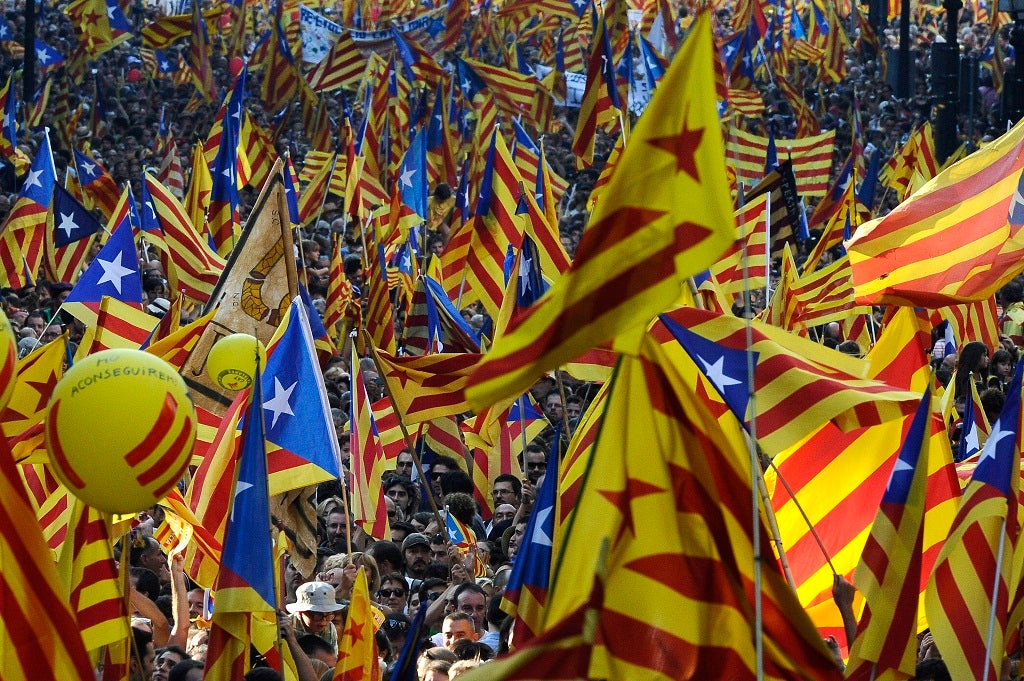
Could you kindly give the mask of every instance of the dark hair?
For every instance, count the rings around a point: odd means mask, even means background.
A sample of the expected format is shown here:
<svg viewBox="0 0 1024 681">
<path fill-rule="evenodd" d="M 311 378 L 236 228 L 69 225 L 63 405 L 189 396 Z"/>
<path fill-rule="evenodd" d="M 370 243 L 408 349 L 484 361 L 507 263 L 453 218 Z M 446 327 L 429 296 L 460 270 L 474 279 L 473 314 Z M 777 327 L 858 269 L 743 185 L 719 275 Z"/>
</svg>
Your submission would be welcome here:
<svg viewBox="0 0 1024 681">
<path fill-rule="evenodd" d="M 387 636 L 389 640 L 394 640 L 409 633 L 411 629 L 411 620 L 403 614 L 397 613 L 393 613 L 388 615 L 381 627 L 381 628 Z"/>
<path fill-rule="evenodd" d="M 444 504 L 456 519 L 468 526 L 472 525 L 476 512 L 476 504 L 472 497 L 468 494 L 463 492 L 452 492 L 445 495 L 444 500 Z M 444 484 L 444 478 L 452 474 L 450 473 L 442 478 L 442 487 Z"/>
<path fill-rule="evenodd" d="M 393 542 L 389 540 L 379 540 L 370 544 L 366 549 L 364 553 L 372 557 L 379 565 L 386 561 L 391 563 L 398 570 L 403 570 L 405 566 L 405 560 L 399 547 Z"/>
<path fill-rule="evenodd" d="M 509 482 L 511 485 L 516 496 L 521 496 L 522 490 L 522 481 L 514 475 L 509 473 L 497 475 L 494 481 L 494 485 L 500 482 Z"/>
<path fill-rule="evenodd" d="M 929 658 L 918 663 L 915 670 L 915 675 L 914 679 L 920 681 L 952 681 L 951 676 L 943 659 L 939 658 Z"/>
<path fill-rule="evenodd" d="M 452 646 L 452 651 L 459 660 L 475 660 L 486 661 L 493 658 L 494 653 L 488 645 L 465 639 L 455 642 Z"/>
<path fill-rule="evenodd" d="M 387 582 L 396 582 L 401 584 L 404 592 L 408 594 L 409 588 L 408 583 L 403 575 L 397 572 L 391 572 L 393 573 L 388 573 L 381 576 L 380 581 L 381 586 Z"/>
<path fill-rule="evenodd" d="M 457 587 L 453 595 L 453 601 L 457 604 L 460 596 L 464 593 L 471 591 L 482 595 L 486 598 L 486 593 L 483 588 L 473 581 L 469 581 L 461 584 Z"/>
<path fill-rule="evenodd" d="M 245 681 L 283 681 L 282 675 L 277 671 L 270 667 L 255 667 L 243 677 Z"/>
<path fill-rule="evenodd" d="M 401 509 L 406 512 L 412 512 L 419 507 L 420 501 L 419 486 L 412 482 L 411 479 L 403 475 L 396 474 L 392 474 L 386 476 L 383 480 L 383 489 L 385 493 L 389 489 L 397 485 L 401 485 L 406 491 L 409 497 L 409 501 L 406 508 Z"/>
<path fill-rule="evenodd" d="M 500 608 L 503 598 L 502 594 L 496 594 L 490 598 L 486 615 L 486 620 L 488 624 L 498 627 L 510 616 Z"/>
<path fill-rule="evenodd" d="M 138 651 L 140 659 L 144 656 L 144 652 L 147 646 L 152 643 L 153 637 L 151 633 L 137 627 L 132 627 L 133 642 L 134 648 Z"/>
<path fill-rule="evenodd" d="M 964 345 L 958 354 L 957 371 L 955 378 L 955 388 L 954 399 L 966 399 L 966 393 L 969 389 L 970 373 L 974 373 L 974 380 L 984 380 L 985 376 L 979 365 L 982 357 L 988 357 L 989 349 L 985 344 L 979 341 L 973 341 Z"/>
<path fill-rule="evenodd" d="M 456 492 L 461 492 L 472 496 L 474 487 L 472 480 L 467 473 L 461 470 L 454 470 L 444 473 L 440 478 L 440 487 L 443 495 L 447 495 Z"/>
<path fill-rule="evenodd" d="M 315 634 L 306 634 L 297 638 L 297 643 L 304 653 L 311 658 L 315 657 L 318 652 L 333 654 L 334 650 L 331 644 Z"/>
<path fill-rule="evenodd" d="M 442 465 L 451 470 L 462 470 L 457 460 L 452 457 L 443 455 L 438 455 L 431 465 L 431 470 L 435 466 Z"/>
<path fill-rule="evenodd" d="M 447 579 L 428 577 L 423 580 L 418 589 L 418 592 L 421 602 L 427 599 L 430 590 L 439 586 L 443 587 L 447 587 Z"/>
<path fill-rule="evenodd" d="M 204 665 L 202 662 L 192 659 L 185 659 L 173 666 L 168 673 L 168 681 L 184 681 L 187 677 L 188 672 L 194 669 L 203 669 Z"/>
<path fill-rule="evenodd" d="M 155 602 L 159 596 L 160 590 L 160 585 L 158 576 L 151 569 L 140 567 L 131 567 L 129 575 L 137 579 L 136 590 L 150 599 Z"/>
</svg>

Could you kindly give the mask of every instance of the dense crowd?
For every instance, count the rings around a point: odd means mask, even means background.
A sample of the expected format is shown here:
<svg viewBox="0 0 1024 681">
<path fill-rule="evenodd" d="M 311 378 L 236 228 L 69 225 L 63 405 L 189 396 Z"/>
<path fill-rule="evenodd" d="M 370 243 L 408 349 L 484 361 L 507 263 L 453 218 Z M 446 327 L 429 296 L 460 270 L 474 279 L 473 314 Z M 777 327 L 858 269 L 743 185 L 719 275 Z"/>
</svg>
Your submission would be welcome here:
<svg viewBox="0 0 1024 681">
<path fill-rule="evenodd" d="M 382 666 L 391 671 L 413 628 L 412 619 L 421 604 L 428 604 L 416 658 L 420 680 L 440 681 L 506 652 L 512 620 L 498 607 L 549 455 L 562 452 L 598 387 L 563 374 L 537 382 L 531 393 L 550 424 L 520 455 L 523 476 L 499 476 L 488 491 L 494 508 L 479 504 L 464 462 L 436 456 L 422 480 L 409 451 L 404 451 L 383 481 L 392 536 L 371 538 L 347 516 L 341 482 L 326 483 L 317 490 L 320 550 L 312 575 L 286 570 L 287 612 L 280 616 L 281 631 L 295 659 L 301 679 L 329 678 L 338 657 L 338 641 L 359 567 L 367 573 L 371 597 L 385 617 L 377 636 Z M 137 37 L 90 63 L 91 75 L 66 104 L 101 109 L 104 125 L 98 130 L 82 121 L 68 141 L 104 164 L 119 185 L 128 183 L 138 198 L 143 170 L 159 163 L 152 152 L 162 118 L 174 134 L 185 171 L 193 150 L 210 128 L 219 102 L 189 107 L 193 88 L 139 74 L 142 64 Z M 854 143 L 854 111 L 858 108 L 866 155 L 878 148 L 886 159 L 932 114 L 930 46 L 940 32 L 941 16 L 924 15 L 911 27 L 913 96 L 898 100 L 883 72 L 883 57 L 861 44 L 853 17 L 846 24 L 854 43 L 847 53 L 848 76 L 839 84 L 818 84 L 811 66 L 800 66 L 805 96 L 823 130 L 837 129 L 833 177 Z M 134 532 L 130 555 L 134 637 L 142 656 L 132 662 L 133 679 L 163 681 L 201 678 L 209 624 L 204 591 L 185 576 L 181 556 L 166 557 L 150 533 L 161 518 L 156 508 Z M 947 353 L 937 334 L 934 363 L 943 382 L 953 381 L 961 408 L 973 377 L 990 422 L 997 416 L 1024 335 L 1021 281 L 1014 281 L 1001 292 L 1003 345 L 997 349 L 969 342 L 957 354 Z M 958 137 L 971 149 L 1006 129 L 1005 115 L 989 69 L 977 64 L 994 53 L 1012 55 L 1006 25 L 995 33 L 966 9 L 960 16 L 959 48 L 978 70 L 977 84 L 959 118 Z M 571 255 L 588 221 L 587 199 L 615 140 L 604 134 L 598 136 L 595 165 L 578 171 L 572 147 L 576 110 L 557 108 L 554 127 L 544 135 L 548 162 L 570 185 L 559 208 L 561 241 Z M 78 320 L 57 311 L 72 286 L 35 277 L 33 286 L 3 292 L 3 307 L 18 336 L 21 356 L 69 331 L 73 343 L 85 332 Z M 335 233 L 345 237 L 346 271 L 358 287 L 361 246 L 337 201 L 330 200 L 317 220 L 299 231 L 297 262 L 321 311 L 329 284 L 329 258 Z M 325 370 L 324 376 L 341 447 L 347 457 L 350 368 L 343 351 Z M 767 81 L 759 84 L 766 106 L 764 118 L 744 121 L 753 132 L 792 136 L 797 126 L 793 112 L 780 90 Z M 36 38 L 69 55 L 76 39 L 62 3 L 42 5 Z M 146 308 L 159 317 L 171 296 L 159 260 L 140 252 Z M 448 539 L 435 508 L 445 509 L 476 533 L 478 540 L 465 556 Z M 289 152 L 298 170 L 310 145 L 298 115 L 276 142 L 278 153 Z M 19 180 L 8 163 L 0 173 L 0 221 L 16 199 Z M 934 648 L 922 638 L 920 679 L 943 680 Z M 229 88 L 232 76 L 226 56 L 215 48 L 211 63 L 219 89 Z M 254 76 L 246 106 L 260 126 L 272 120 L 256 96 L 260 75 Z M 867 350 L 838 336 L 833 329 L 821 329 L 825 344 L 860 356 Z M 16 145 L 31 159 L 38 149 L 42 130 L 22 129 Z M 16 40 L 23 34 L 25 16 L 20 1 L 3 15 Z M 68 172 L 72 148 L 55 142 L 54 153 L 59 180 Z M 371 401 L 384 397 L 384 385 L 370 365 L 364 374 Z M 158 8 L 135 5 L 133 21 L 139 27 L 162 14 Z M 467 304 L 462 315 L 477 328 L 484 325 L 482 308 Z M 895 192 L 884 192 L 875 210 L 880 216 L 898 204 Z M 0 48 L 0 75 L 18 69 L 19 61 Z M 887 49 L 899 44 L 895 21 L 881 31 Z M 730 31 L 731 12 L 724 8 L 716 15 L 721 36 Z M 244 220 L 255 198 L 254 188 L 243 191 L 241 213 Z M 443 250 L 447 230 L 431 236 L 433 249 Z M 246 678 L 280 678 L 260 666 Z M 331 114 L 340 114 L 341 100 L 328 98 Z M 846 602 L 849 591 L 839 583 L 836 602 Z M 950 424 L 954 448 L 960 440 L 958 425 Z M 196 310 L 185 310 L 182 322 L 191 321 Z M 42 124 L 52 124 L 49 109 Z"/>
</svg>

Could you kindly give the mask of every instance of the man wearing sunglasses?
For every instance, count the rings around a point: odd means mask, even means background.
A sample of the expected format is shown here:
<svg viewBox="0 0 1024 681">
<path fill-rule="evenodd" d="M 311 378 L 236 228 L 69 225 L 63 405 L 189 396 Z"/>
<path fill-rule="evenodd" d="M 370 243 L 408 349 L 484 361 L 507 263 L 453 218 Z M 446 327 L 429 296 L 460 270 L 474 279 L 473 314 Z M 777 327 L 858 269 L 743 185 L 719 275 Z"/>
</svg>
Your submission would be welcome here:
<svg viewBox="0 0 1024 681">
<path fill-rule="evenodd" d="M 408 600 L 408 587 L 405 579 L 400 573 L 392 573 L 385 575 L 382 579 L 381 588 L 377 591 L 378 602 L 385 606 L 389 613 L 398 614 L 403 614 L 406 612 Z"/>
</svg>

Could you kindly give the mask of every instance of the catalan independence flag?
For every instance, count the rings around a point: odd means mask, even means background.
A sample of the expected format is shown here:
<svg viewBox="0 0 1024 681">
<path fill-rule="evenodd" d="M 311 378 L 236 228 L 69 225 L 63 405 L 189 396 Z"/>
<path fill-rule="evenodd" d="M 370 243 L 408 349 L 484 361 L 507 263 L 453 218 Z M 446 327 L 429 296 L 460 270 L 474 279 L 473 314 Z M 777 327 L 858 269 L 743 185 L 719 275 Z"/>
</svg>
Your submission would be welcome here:
<svg viewBox="0 0 1024 681">
<path fill-rule="evenodd" d="M 244 430 L 230 517 L 227 527 L 220 568 L 214 592 L 216 603 L 211 630 L 205 678 L 215 681 L 233 681 L 242 677 L 249 669 L 249 649 L 254 619 L 276 622 L 273 555 L 270 528 L 267 461 L 266 456 L 261 382 L 258 378 L 254 383 L 252 398 L 245 417 Z"/>
<path fill-rule="evenodd" d="M 985 299 L 1024 270 L 1024 218 L 1020 217 L 1022 200 L 1020 188 L 1024 162 L 1024 124 L 1019 123 L 1004 135 L 943 171 L 887 215 L 860 226 L 846 247 L 850 256 L 858 302 L 866 304 L 886 303 L 934 308 Z"/>
<path fill-rule="evenodd" d="M 1018 535 L 1018 493 L 1020 474 L 1019 450 L 1022 378 L 1024 374 L 1024 361 L 1017 365 L 1003 409 L 984 448 L 962 499 L 951 531 L 932 572 L 925 598 L 926 614 L 932 633 L 953 678 L 966 679 L 998 678 L 1009 633 L 1006 629 L 1010 606 L 1013 554 Z"/>
<path fill-rule="evenodd" d="M 922 400 L 892 471 L 854 579 L 856 585 L 866 602 L 851 649 L 846 678 L 851 681 L 913 677 L 917 660 L 918 586 L 921 575 L 928 467 L 928 434 L 931 418 L 931 393 L 930 388 Z"/>
<path fill-rule="evenodd" d="M 56 181 L 56 174 L 48 133 L 42 141 L 17 198 L 0 229 L 0 282 L 3 286 L 18 289 L 24 287 L 35 277 L 43 258 L 43 244 L 48 214 Z"/>
<path fill-rule="evenodd" d="M 735 238 L 735 224 L 724 161 L 725 155 L 714 98 L 713 65 L 714 55 L 709 16 L 705 12 L 697 17 L 687 40 L 638 123 L 577 250 L 574 264 L 507 334 L 497 341 L 467 384 L 466 393 L 472 406 L 479 408 L 524 391 L 544 371 L 568 362 L 620 332 L 644 324 L 678 298 L 684 278 L 709 267 Z M 679 202 L 677 196 L 700 192 L 701 202 Z"/>
</svg>

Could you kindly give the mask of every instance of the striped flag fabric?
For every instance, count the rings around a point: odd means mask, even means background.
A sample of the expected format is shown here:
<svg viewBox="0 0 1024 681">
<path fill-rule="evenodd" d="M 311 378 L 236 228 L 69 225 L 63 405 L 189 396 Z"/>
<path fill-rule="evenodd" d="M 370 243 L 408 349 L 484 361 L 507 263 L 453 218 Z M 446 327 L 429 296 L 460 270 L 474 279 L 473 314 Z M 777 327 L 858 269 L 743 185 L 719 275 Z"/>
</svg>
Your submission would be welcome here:
<svg viewBox="0 0 1024 681">
<path fill-rule="evenodd" d="M 144 211 L 150 211 L 156 218 L 162 232 L 162 238 L 145 236 L 163 250 L 170 288 L 201 304 L 207 303 L 225 267 L 225 260 L 211 248 L 209 242 L 198 233 L 180 201 L 150 173 L 145 173 L 143 186 Z"/>
<path fill-rule="evenodd" d="M 824 196 L 828 190 L 836 132 L 832 130 L 821 134 L 793 139 L 776 138 L 775 142 L 779 159 L 791 159 L 798 194 L 807 198 Z M 739 180 L 749 185 L 758 183 L 764 174 L 764 164 L 769 144 L 769 138 L 756 135 L 731 126 L 726 139 L 726 162 L 734 169 Z"/>
<path fill-rule="evenodd" d="M 1020 216 L 1020 182 L 1024 168 L 1024 124 L 1018 124 L 1001 137 L 946 169 L 884 217 L 862 224 L 846 247 L 851 259 L 858 302 L 866 304 L 886 303 L 934 308 L 986 299 L 1008 281 L 1024 271 L 1024 220 Z"/>
<path fill-rule="evenodd" d="M 193 19 L 191 14 L 181 14 L 160 17 L 143 27 L 141 33 L 144 47 L 152 49 L 166 49 L 178 40 L 191 35 L 193 28 Z M 227 8 L 221 7 L 203 10 L 202 16 L 207 25 L 209 30 L 213 30 L 221 14 Z"/>
<path fill-rule="evenodd" d="M 235 681 L 249 671 L 249 649 L 255 621 L 262 620 L 276 625 L 276 604 L 273 553 L 271 536 L 262 394 L 258 372 L 246 412 L 236 479 L 233 485 L 220 568 L 214 590 L 215 606 L 211 626 L 204 678 L 213 681 Z"/>
<path fill-rule="evenodd" d="M 88 354 L 114 348 L 138 349 L 149 338 L 160 320 L 135 306 L 110 296 L 103 296 L 100 301 L 91 344 L 86 345 L 84 336 L 80 347 L 86 346 Z"/>
<path fill-rule="evenodd" d="M 52 555 L 45 543 L 12 456 L 5 441 L 0 443 L 0 574 L 0 590 L 4 595 L 0 609 L 0 676 L 7 681 L 92 681 L 95 677 L 74 616 L 69 606 L 67 595 L 63 593 Z"/>
<path fill-rule="evenodd" d="M 774 457 L 775 466 L 764 474 L 798 596 L 822 635 L 845 641 L 843 622 L 832 596 L 835 572 L 851 578 L 859 561 L 887 483 L 911 421 L 910 416 L 878 425 L 846 432 L 830 422 Z M 866 359 L 870 367 L 868 376 L 922 394 L 932 380 L 928 361 L 931 344 L 930 326 L 921 312 L 902 307 L 888 324 Z M 927 578 L 949 532 L 960 496 L 947 430 L 941 411 L 934 409 L 930 425 L 925 530 L 923 542 L 921 579 L 917 585 L 919 597 L 923 598 Z M 809 524 L 816 528 L 817 538 L 809 530 Z"/>
<path fill-rule="evenodd" d="M 918 606 L 927 491 L 929 434 L 931 418 L 931 391 L 930 387 L 922 399 L 892 470 L 859 565 L 854 575 L 854 583 L 866 601 L 851 648 L 846 677 L 850 681 L 914 677 L 917 660 L 917 640 Z"/>
<path fill-rule="evenodd" d="M 998 678 L 1010 633 L 1006 628 L 1011 596 L 1013 555 L 1019 531 L 1017 522 L 1020 469 L 1019 455 L 1022 379 L 1024 375 L 1024 362 L 1018 362 L 1002 411 L 984 448 L 961 500 L 952 529 L 934 566 L 925 595 L 926 614 L 931 631 L 952 676 L 958 679 Z"/>
<path fill-rule="evenodd" d="M 338 661 L 335 667 L 332 681 L 379 681 L 381 677 L 381 668 L 379 663 L 375 634 L 377 627 L 375 620 L 382 613 L 372 604 L 365 567 L 360 566 L 356 576 L 344 628 L 338 640 Z"/>
<path fill-rule="evenodd" d="M 770 225 L 768 231 L 770 242 L 769 250 L 773 257 L 780 257 L 785 244 L 796 245 L 801 213 L 800 201 L 791 161 L 787 159 L 781 163 L 750 190 L 746 197 L 748 203 L 763 194 L 770 193 Z"/>
<path fill-rule="evenodd" d="M 735 241 L 710 269 L 723 294 L 730 295 L 740 294 L 745 290 L 757 289 L 766 287 L 769 266 L 767 250 L 767 201 L 770 195 L 766 193 L 753 198 L 735 213 L 737 228 Z M 746 257 L 746 279 L 744 279 L 744 257 Z"/>
<path fill-rule="evenodd" d="M 999 332 L 999 318 L 996 299 L 994 296 L 984 300 L 951 306 L 942 310 L 942 316 L 949 321 L 955 337 L 963 343 L 973 339 L 983 342 L 988 348 L 996 348 L 1000 347 Z"/>
<path fill-rule="evenodd" d="M 613 92 L 617 98 L 616 75 L 611 65 L 613 60 L 607 34 L 607 25 L 603 17 L 595 28 L 588 64 L 586 86 L 580 106 L 580 111 L 577 125 L 575 129 L 572 149 L 575 156 L 578 169 L 593 164 L 596 135 L 599 124 L 599 116 L 602 109 L 608 107 L 607 101 Z"/>
<path fill-rule="evenodd" d="M 756 402 L 756 430 L 759 446 L 772 456 L 831 421 L 845 430 L 882 423 L 911 413 L 919 401 L 918 394 L 879 381 L 862 378 L 868 368 L 864 360 L 837 356 L 835 351 L 789 333 L 754 321 L 749 348 L 754 354 L 754 374 L 749 376 L 747 366 L 747 329 L 743 319 L 694 308 L 679 308 L 660 316 L 650 333 L 666 345 L 664 352 L 683 367 L 688 358 L 741 421 L 748 422 L 749 380 L 760 397 Z M 791 398 L 801 396 L 798 404 Z"/>
<path fill-rule="evenodd" d="M 763 679 L 808 678 L 838 680 L 842 676 L 812 623 L 801 608 L 776 562 L 755 557 L 753 532 L 763 548 L 770 544 L 766 523 L 750 528 L 752 470 L 741 428 L 735 419 L 721 423 L 702 405 L 685 380 L 674 373 L 672 361 L 660 355 L 661 343 L 646 341 L 640 358 L 623 357 L 612 380 L 603 423 L 571 522 L 560 542 L 560 553 L 548 594 L 544 625 L 546 630 L 588 601 L 586 585 L 591 583 L 606 546 L 604 596 L 599 615 L 601 644 L 593 646 L 587 678 L 759 678 L 754 639 L 763 635 Z M 754 565 L 760 565 L 762 615 L 760 632 L 755 630 L 753 599 Z M 684 625 L 679 618 L 680 611 L 689 613 Z M 641 599 L 646 604 L 641 613 L 635 606 Z M 643 519 L 659 517 L 657 524 Z"/>
<path fill-rule="evenodd" d="M 711 19 L 702 13 L 635 129 L 603 199 L 596 208 L 570 268 L 526 314 L 522 321 L 496 342 L 465 388 L 471 404 L 478 408 L 522 392 L 543 372 L 573 359 L 628 328 L 643 324 L 678 298 L 680 280 L 711 265 L 736 236 L 713 90 Z M 678 203 L 674 197 L 691 191 L 701 191 L 705 199 L 699 205 Z"/>
<path fill-rule="evenodd" d="M 26 356 L 18 360 L 18 374 L 10 400 L 0 414 L 0 424 L 10 445 L 16 448 L 18 438 L 35 426 L 40 425 L 45 417 L 47 406 L 54 389 L 63 376 L 64 370 L 63 366 L 67 351 L 67 336 L 63 335 L 56 340 L 41 344 Z"/>
<path fill-rule="evenodd" d="M 870 314 L 870 307 L 856 305 L 854 287 L 849 258 L 845 256 L 818 270 L 804 274 L 793 283 L 790 288 L 794 309 L 789 318 L 798 323 L 807 326 L 813 326 L 846 319 L 849 315 L 859 313 Z"/>
<path fill-rule="evenodd" d="M 52 197 L 56 183 L 56 173 L 48 134 L 45 134 L 18 195 L 0 229 L 0 284 L 6 287 L 19 289 L 34 281 L 43 258 L 43 243 L 46 231 L 47 218 L 52 202 Z"/>
<path fill-rule="evenodd" d="M 86 208 L 95 207 L 108 219 L 114 216 L 120 198 L 121 192 L 113 178 L 104 166 L 95 160 L 90 153 L 75 149 L 75 166 L 84 195 Z"/>
<path fill-rule="evenodd" d="M 68 535 L 58 554 L 58 570 L 63 584 L 70 596 L 70 604 L 76 615 L 83 642 L 87 650 L 94 651 L 103 646 L 123 640 L 129 636 L 126 603 L 112 550 L 113 540 L 111 536 L 110 517 L 72 496 L 72 508 Z"/>
<path fill-rule="evenodd" d="M 193 0 L 189 26 L 190 41 L 189 39 L 188 61 L 193 79 L 200 94 L 208 100 L 216 100 L 216 85 L 210 58 L 211 43 L 207 25 L 198 0 Z"/>
<path fill-rule="evenodd" d="M 459 554 L 463 559 L 470 554 L 471 548 L 476 545 L 477 538 L 473 530 L 458 519 L 446 507 L 445 518 L 445 534 L 448 541 L 458 548 Z M 474 577 L 487 577 L 486 567 L 478 554 L 474 553 Z"/>
<path fill-rule="evenodd" d="M 362 77 L 365 70 L 366 60 L 352 39 L 350 32 L 344 29 L 327 54 L 305 77 L 308 84 L 316 92 L 326 92 L 350 86 Z"/>
<path fill-rule="evenodd" d="M 374 347 L 374 355 L 390 395 L 407 424 L 424 422 L 439 417 L 470 411 L 463 392 L 470 374 L 480 365 L 483 356 L 477 353 L 441 353 L 419 356 L 396 356 Z"/>
<path fill-rule="evenodd" d="M 382 477 L 385 454 L 381 446 L 379 432 L 366 388 L 364 376 L 354 342 L 352 345 L 352 364 L 350 413 L 349 417 L 351 513 L 353 518 L 370 537 L 390 537 L 390 526 L 383 494 Z"/>
<path fill-rule="evenodd" d="M 53 202 L 51 211 L 52 229 L 47 230 L 45 269 L 51 281 L 72 283 L 77 276 L 95 240 L 96 235 L 103 227 L 102 223 L 97 219 L 62 186 L 57 183 L 54 188 Z"/>
</svg>

